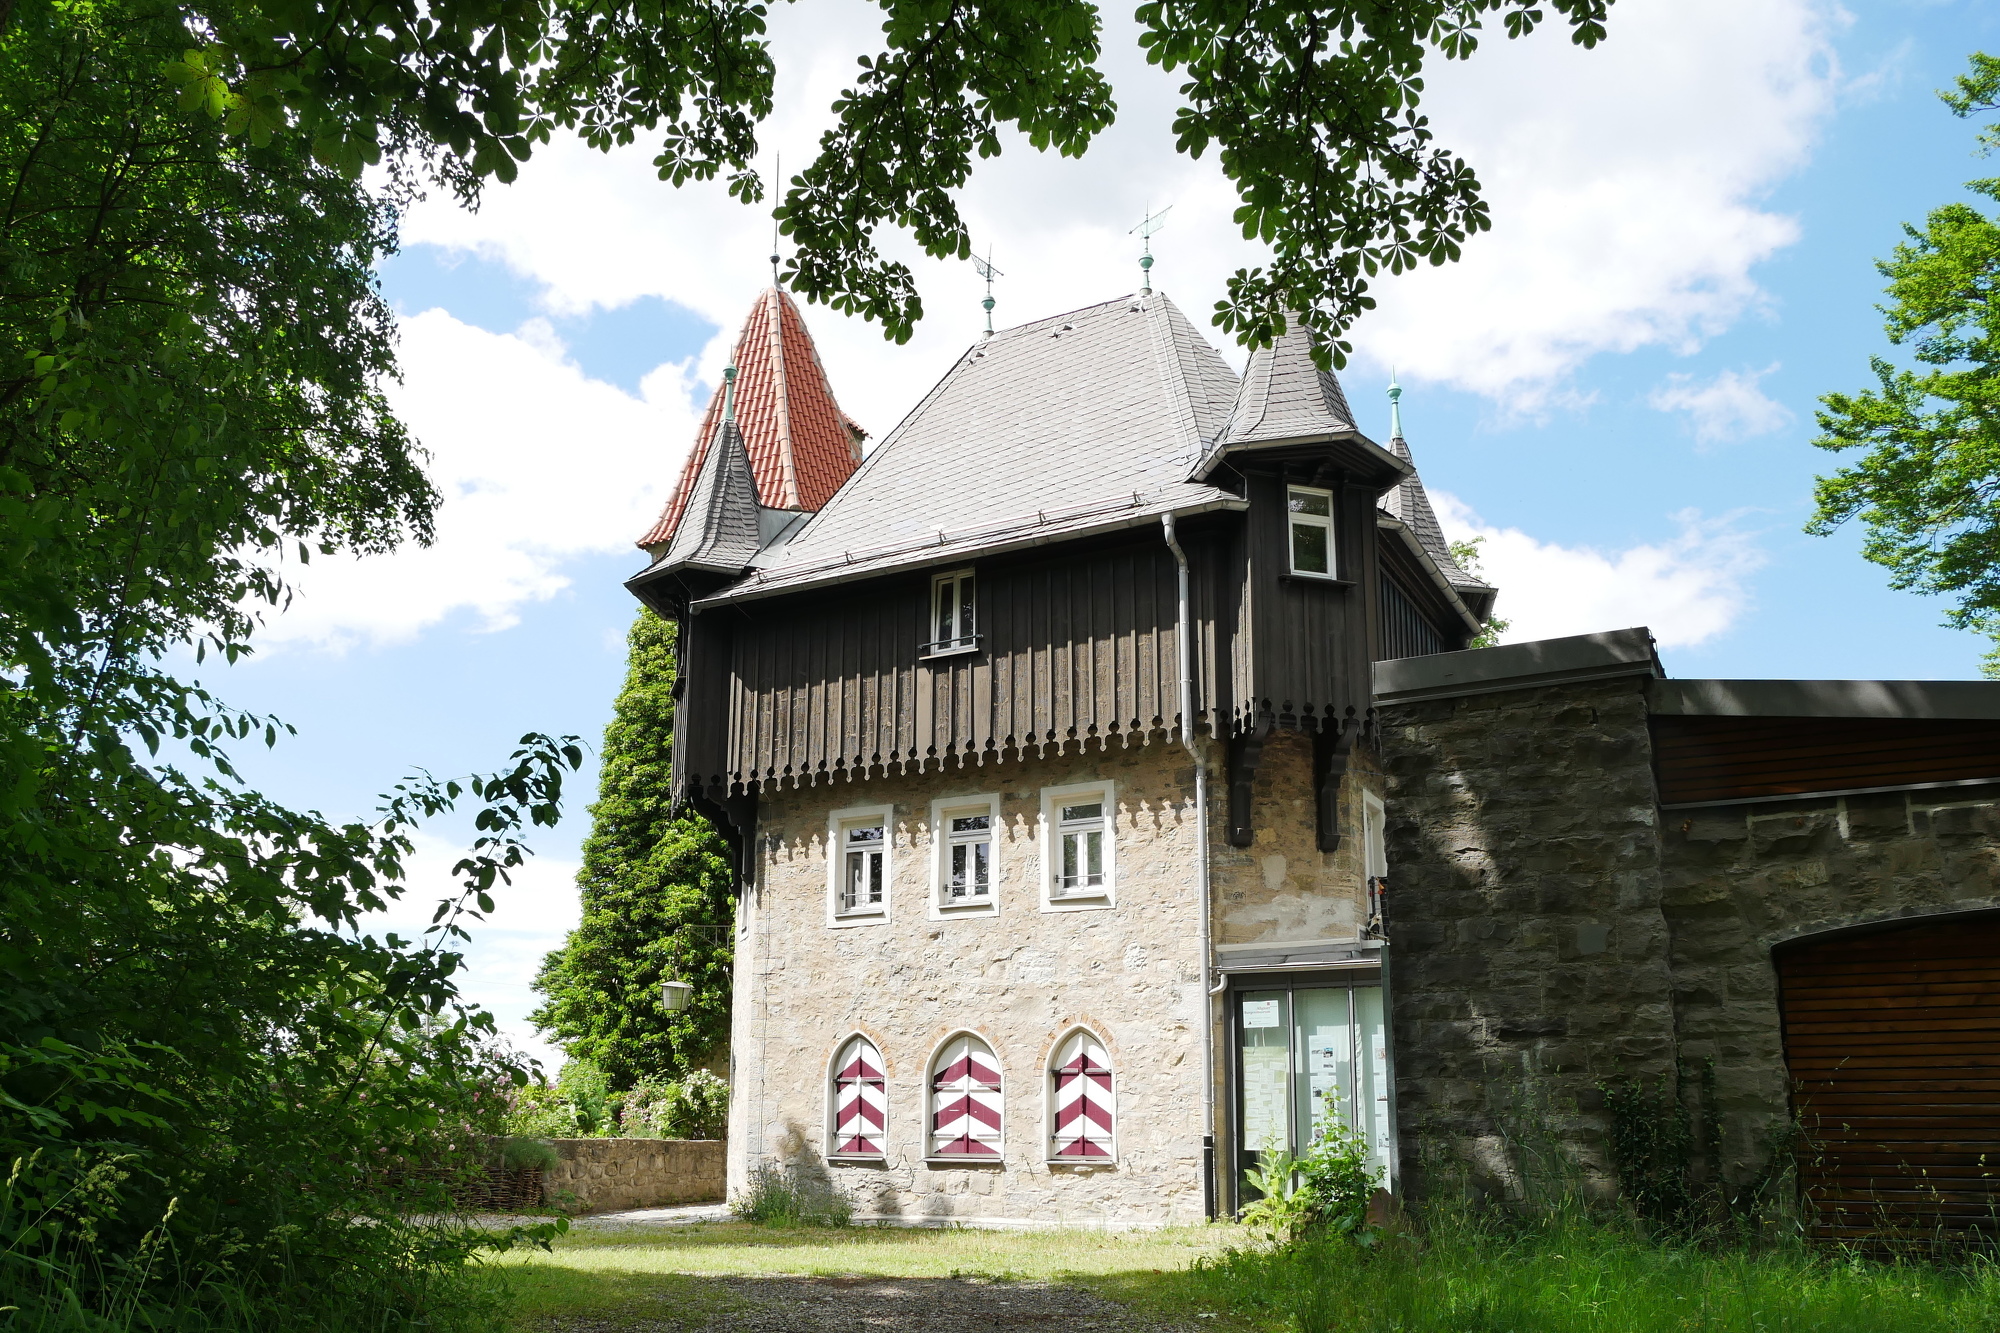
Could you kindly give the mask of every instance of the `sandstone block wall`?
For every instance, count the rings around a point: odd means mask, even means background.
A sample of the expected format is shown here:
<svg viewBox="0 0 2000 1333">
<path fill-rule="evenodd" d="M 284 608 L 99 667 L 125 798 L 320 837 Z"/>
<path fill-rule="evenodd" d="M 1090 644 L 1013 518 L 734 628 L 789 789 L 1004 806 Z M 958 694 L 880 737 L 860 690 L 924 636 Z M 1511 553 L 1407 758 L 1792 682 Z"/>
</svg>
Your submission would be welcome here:
<svg viewBox="0 0 2000 1333">
<path fill-rule="evenodd" d="M 583 1213 L 654 1207 L 723 1200 L 725 1187 L 726 1161 L 725 1142 L 615 1138 L 552 1139 L 551 1143 L 562 1160 L 543 1174 L 543 1195 L 546 1205 Z"/>
<path fill-rule="evenodd" d="M 1382 791 L 1382 778 L 1366 748 L 1357 747 L 1342 782 L 1341 827 L 1353 831 L 1333 853 L 1319 852 L 1312 768 L 1312 739 L 1304 734 L 1280 731 L 1266 741 L 1254 783 L 1253 804 L 1254 840 L 1250 848 L 1235 848 L 1220 836 L 1211 847 L 1212 884 L 1216 909 L 1215 942 L 1222 946 L 1274 942 L 1355 938 L 1365 917 L 1365 885 L 1360 808 L 1363 790 Z M 1221 810 L 1227 802 L 1219 773 L 1212 775 L 1211 798 Z"/>
<path fill-rule="evenodd" d="M 1737 1184 L 1756 1177 L 1770 1161 L 1772 1132 L 1787 1121 L 1789 1105 L 1773 948 L 1789 940 L 1827 930 L 1931 914 L 2000 907 L 2000 784 L 1669 811 L 1663 812 L 1662 901 L 1671 936 L 1676 1029 L 1684 1057 L 1715 1060 L 1723 1125 L 1723 1178 Z"/>
<path fill-rule="evenodd" d="M 861 1216 L 903 1221 L 1066 1222 L 1115 1226 L 1197 1221 L 1202 1217 L 1200 1028 L 1211 1006 L 1201 987 L 1192 761 L 1178 745 L 1147 745 L 782 791 L 760 800 L 757 882 L 744 896 L 738 924 L 730 1185 L 739 1190 L 758 1161 L 780 1161 L 827 1174 L 856 1198 Z M 1041 908 L 1039 826 L 1042 788 L 1100 779 L 1115 781 L 1115 906 L 1098 910 L 1046 911 Z M 1003 1066 L 1004 1158 L 995 1166 L 940 1165 L 925 1161 L 928 1060 L 944 1039 L 965 1029 L 984 1037 Z M 1051 1165 L 1047 1160 L 1047 1061 L 1053 1044 L 1080 1024 L 1099 1035 L 1114 1065 L 1118 1159 L 1109 1166 Z M 934 920 L 929 908 L 931 801 L 988 793 L 1001 796 L 994 913 Z M 892 805 L 889 910 L 880 924 L 828 927 L 828 812 L 863 805 Z M 887 1158 L 877 1164 L 826 1163 L 831 1058 L 857 1031 L 871 1036 L 887 1064 Z"/>
<path fill-rule="evenodd" d="M 1424 1190 L 1427 1155 L 1443 1152 L 1481 1188 L 1512 1195 L 1520 1190 L 1518 1140 L 1549 1133 L 1567 1146 L 1595 1189 L 1610 1189 L 1597 1079 L 1620 1070 L 1650 1079 L 1673 1066 L 1673 996 L 1646 708 L 1640 680 L 1627 679 L 1393 705 L 1378 713 L 1383 762 L 1388 775 L 1387 987 L 1392 1011 L 1398 1135 L 1406 1189 Z"/>
<path fill-rule="evenodd" d="M 2000 906 L 2000 785 L 1659 810 L 1642 680 L 1627 678 L 1392 705 L 1380 711 L 1381 743 L 1389 781 L 1388 985 L 1394 1028 L 1398 1126 L 1407 1183 L 1421 1191 L 1427 1159 L 1498 1193 L 1518 1193 L 1523 1140 L 1551 1140 L 1597 1189 L 1611 1189 L 1598 1081 L 1621 1074 L 1652 1080 L 1673 1070 L 1676 1060 L 1715 1060 L 1723 1134 L 1722 1162 L 1699 1164 L 1734 1186 L 1759 1177 L 1771 1163 L 1773 1134 L 1791 1115 L 1773 948 L 1830 929 Z"/>
</svg>

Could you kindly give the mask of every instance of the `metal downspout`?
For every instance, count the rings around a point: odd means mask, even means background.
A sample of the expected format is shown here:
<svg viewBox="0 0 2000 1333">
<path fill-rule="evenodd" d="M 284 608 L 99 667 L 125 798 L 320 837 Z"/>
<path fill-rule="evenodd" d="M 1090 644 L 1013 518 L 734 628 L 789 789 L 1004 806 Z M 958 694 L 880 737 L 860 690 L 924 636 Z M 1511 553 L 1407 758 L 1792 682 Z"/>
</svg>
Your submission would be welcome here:
<svg viewBox="0 0 2000 1333">
<path fill-rule="evenodd" d="M 1161 515 L 1165 541 L 1177 562 L 1177 660 L 1179 679 L 1179 709 L 1181 740 L 1193 759 L 1195 775 L 1196 838 L 1199 890 L 1199 942 L 1202 992 L 1201 1057 L 1203 1109 L 1203 1191 L 1206 1220 L 1214 1221 L 1217 1215 L 1217 1190 L 1215 1141 L 1216 1117 L 1213 1054 L 1214 1000 L 1211 985 L 1213 962 L 1211 939 L 1211 883 L 1208 841 L 1208 767 L 1204 748 L 1196 739 L 1194 727 L 1191 615 L 1189 562 L 1177 539 L 1174 513 Z"/>
</svg>

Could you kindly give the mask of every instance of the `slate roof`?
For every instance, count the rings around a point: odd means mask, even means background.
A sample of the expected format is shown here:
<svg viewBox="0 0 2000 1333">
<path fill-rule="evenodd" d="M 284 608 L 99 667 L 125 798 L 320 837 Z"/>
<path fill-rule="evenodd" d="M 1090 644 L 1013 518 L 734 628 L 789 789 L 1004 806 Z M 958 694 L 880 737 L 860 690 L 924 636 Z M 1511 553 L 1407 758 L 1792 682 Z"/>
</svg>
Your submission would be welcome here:
<svg viewBox="0 0 2000 1333">
<path fill-rule="evenodd" d="M 1243 505 L 1226 491 L 1185 479 L 1223 427 L 1237 387 L 1230 368 L 1170 300 L 1158 292 L 1125 297 L 1003 331 L 971 347 L 826 506 L 785 543 L 764 554 L 749 577 L 710 601 L 736 600 L 911 565 L 937 565 L 961 556 L 1139 522 L 1171 510 Z"/>
<path fill-rule="evenodd" d="M 840 410 L 803 318 L 791 296 L 775 285 L 759 294 L 745 320 L 731 355 L 738 372 L 734 410 L 754 479 L 759 503 L 769 508 L 812 511 L 821 508 L 860 464 L 863 431 Z M 655 552 L 673 539 L 696 481 L 722 425 L 722 393 L 719 388 L 711 399 L 679 479 L 659 519 L 636 544 Z"/>
<path fill-rule="evenodd" d="M 735 420 L 725 418 L 688 493 L 686 513 L 667 548 L 656 563 L 658 569 L 695 568 L 737 575 L 754 561 L 760 544 L 758 495 L 749 454 Z"/>
<path fill-rule="evenodd" d="M 1407 478 L 1384 494 L 1379 507 L 1409 528 L 1453 589 L 1473 593 L 1491 593 L 1492 587 L 1459 567 L 1450 552 L 1449 545 L 1419 477 L 1414 470 Z M 1409 446 L 1400 434 L 1390 440 L 1389 448 L 1397 457 L 1414 466 Z"/>
</svg>

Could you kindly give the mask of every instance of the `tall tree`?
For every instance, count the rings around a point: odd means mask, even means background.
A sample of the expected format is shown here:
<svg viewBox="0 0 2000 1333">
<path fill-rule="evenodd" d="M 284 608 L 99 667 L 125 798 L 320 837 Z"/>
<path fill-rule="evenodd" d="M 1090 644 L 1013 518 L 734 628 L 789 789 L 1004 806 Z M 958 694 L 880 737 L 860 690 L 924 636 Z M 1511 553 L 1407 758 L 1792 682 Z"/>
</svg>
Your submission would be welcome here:
<svg viewBox="0 0 2000 1333">
<path fill-rule="evenodd" d="M 488 177 L 504 182 L 556 130 L 574 131 L 600 149 L 653 135 L 660 178 L 677 183 L 727 174 L 732 193 L 758 201 L 756 126 L 772 111 L 774 68 L 765 36 L 768 0 L 538 0 L 500 7 L 460 0 L 353 5 L 324 0 L 255 0 L 236 9 L 188 4 L 188 17 L 214 39 L 176 69 L 191 93 L 252 137 L 297 123 L 323 158 L 353 172 L 369 161 L 415 165 L 469 198 Z M 1585 48 L 1605 38 L 1608 0 L 1146 0 L 1137 11 L 1147 61 L 1185 75 L 1174 130 L 1180 150 L 1198 157 L 1212 147 L 1242 200 L 1234 218 L 1246 236 L 1270 243 L 1272 264 L 1235 273 L 1215 322 L 1255 346 L 1268 342 L 1297 310 L 1343 361 L 1342 332 L 1370 306 L 1373 275 L 1454 260 L 1466 238 L 1490 225 L 1472 166 L 1436 141 L 1420 104 L 1425 59 L 1471 57 L 1490 18 L 1519 38 L 1554 14 Z M 1007 125 L 1038 149 L 1079 156 L 1115 116 L 1110 86 L 1099 70 L 1101 17 L 1091 0 L 882 0 L 884 44 L 836 99 L 818 157 L 788 183 L 778 214 L 796 246 L 786 277 L 793 290 L 880 322 L 900 342 L 923 313 L 909 268 L 882 256 L 875 239 L 885 224 L 907 230 L 930 256 L 968 258 L 972 245 L 954 198 L 978 159 L 999 155 Z"/>
<path fill-rule="evenodd" d="M 620 1089 L 646 1077 L 670 1079 L 714 1059 L 728 1034 L 734 899 L 729 851 L 722 837 L 697 814 L 672 810 L 670 767 L 676 673 L 674 625 L 643 609 L 629 631 L 629 671 L 604 737 L 599 790 L 579 878 L 584 916 L 561 948 L 548 954 L 534 985 L 547 999 L 531 1019 L 561 1042 L 568 1055 L 594 1060 Z M 694 988 L 688 1007 L 670 1014 L 662 1006 L 662 982 L 684 981 Z"/>
<path fill-rule="evenodd" d="M 1996 647 L 1985 659 L 1986 674 L 2000 679 L 2000 303 L 2000 221 L 1968 203 L 1956 202 L 1930 212 L 1922 229 L 1905 224 L 1906 239 L 1878 268 L 1889 281 L 1886 331 L 1891 345 L 1911 347 L 1917 369 L 1900 367 L 1881 355 L 1870 359 L 1879 387 L 1850 394 L 1830 393 L 1821 398 L 1819 447 L 1837 452 L 1866 449 L 1859 460 L 1817 481 L 1817 510 L 1807 530 L 1824 536 L 1854 518 L 1864 523 L 1864 556 L 1890 570 L 1892 587 L 1955 598 L 1947 623 L 1993 637 Z M 1978 52 L 1954 88 L 1939 95 L 1961 119 L 2000 108 L 2000 59 Z M 1967 183 L 1979 196 L 2000 201 L 2000 178 Z M 1982 154 L 2000 144 L 1991 126 L 1979 135 Z"/>
</svg>

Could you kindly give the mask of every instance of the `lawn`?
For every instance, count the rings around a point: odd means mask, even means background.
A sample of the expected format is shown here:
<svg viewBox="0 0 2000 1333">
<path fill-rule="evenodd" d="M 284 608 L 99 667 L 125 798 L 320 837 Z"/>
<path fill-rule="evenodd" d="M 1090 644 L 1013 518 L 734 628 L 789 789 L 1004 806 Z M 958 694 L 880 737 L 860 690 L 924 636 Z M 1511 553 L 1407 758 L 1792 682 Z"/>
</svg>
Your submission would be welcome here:
<svg viewBox="0 0 2000 1333">
<path fill-rule="evenodd" d="M 740 1299 L 708 1278 L 777 1275 L 961 1278 L 1000 1282 L 1049 1280 L 1085 1288 L 1153 1315 L 1201 1318 L 1201 1327 L 1260 1333 L 1703 1333 L 1996 1333 L 2000 1328 L 2000 1271 L 1987 1259 L 1950 1265 L 1886 1264 L 1798 1247 L 1745 1250 L 1658 1245 L 1596 1224 L 1572 1223 L 1509 1231 L 1471 1225 L 1438 1228 L 1424 1241 L 1397 1237 L 1366 1251 L 1340 1244 L 1273 1254 L 1256 1249 L 1249 1234 L 1234 1225 L 1119 1234 L 1076 1231 L 1017 1232 L 856 1228 L 780 1230 L 719 1222 L 671 1230 L 574 1233 L 549 1252 L 500 1256 L 488 1273 L 513 1299 L 515 1330 L 548 1330 L 555 1315 L 585 1318 L 591 1328 L 702 1323 Z"/>
</svg>

